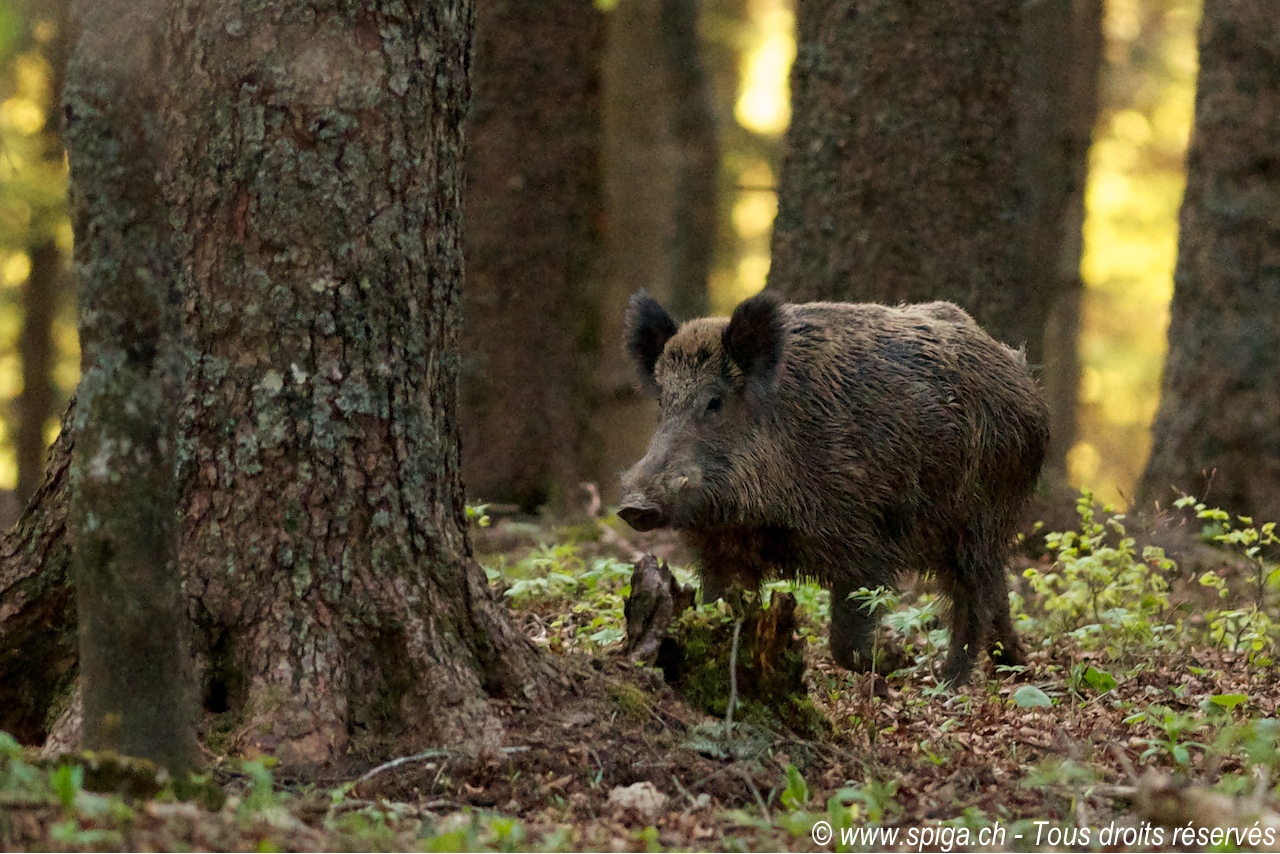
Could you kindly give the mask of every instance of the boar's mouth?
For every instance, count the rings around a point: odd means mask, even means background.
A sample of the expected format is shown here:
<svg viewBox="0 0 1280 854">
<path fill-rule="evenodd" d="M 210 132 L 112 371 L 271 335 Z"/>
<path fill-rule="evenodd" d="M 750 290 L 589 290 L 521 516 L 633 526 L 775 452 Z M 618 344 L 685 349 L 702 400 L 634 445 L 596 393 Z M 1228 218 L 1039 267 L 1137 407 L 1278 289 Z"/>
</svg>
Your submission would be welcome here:
<svg viewBox="0 0 1280 854">
<path fill-rule="evenodd" d="M 669 520 L 656 504 L 643 500 L 634 499 L 625 500 L 619 510 L 619 516 L 629 525 L 637 531 L 646 532 L 667 525 Z"/>
</svg>

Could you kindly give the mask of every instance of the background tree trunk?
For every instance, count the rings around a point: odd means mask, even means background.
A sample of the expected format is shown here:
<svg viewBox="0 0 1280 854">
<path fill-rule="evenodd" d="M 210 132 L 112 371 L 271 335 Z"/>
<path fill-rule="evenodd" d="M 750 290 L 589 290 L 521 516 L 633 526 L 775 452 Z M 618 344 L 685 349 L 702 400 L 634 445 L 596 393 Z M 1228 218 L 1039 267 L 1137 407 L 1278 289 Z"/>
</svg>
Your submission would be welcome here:
<svg viewBox="0 0 1280 854">
<path fill-rule="evenodd" d="M 644 288 L 681 319 L 705 315 L 708 304 L 708 282 L 715 248 L 719 154 L 716 125 L 700 51 L 695 4 L 682 0 L 620 0 L 607 16 L 607 43 L 603 61 L 603 180 L 606 215 L 604 237 L 606 259 L 599 306 L 601 349 L 593 379 L 599 395 L 591 420 L 596 453 L 585 455 L 607 504 L 618 499 L 618 474 L 642 456 L 652 433 L 652 403 L 635 393 L 635 368 L 624 352 L 623 314 L 630 295 Z"/>
<path fill-rule="evenodd" d="M 904 4 L 896 1 L 798 0 L 797 55 L 792 72 L 792 118 L 780 181 L 769 284 L 794 300 L 837 299 L 889 302 L 950 299 L 967 308 L 995 337 L 1013 344 L 1026 344 L 1032 363 L 1042 362 L 1048 288 L 1037 287 L 1026 278 L 1026 217 L 1020 185 L 1015 100 L 1021 42 L 1020 1 L 998 0 L 956 4 Z"/>
<path fill-rule="evenodd" d="M 164 130 L 171 146 L 162 180 L 174 225 L 187 364 L 177 455 L 182 484 L 180 557 L 195 622 L 193 651 L 208 710 L 239 714 L 237 746 L 270 750 L 288 764 L 327 760 L 355 739 L 369 747 L 500 741 L 503 730 L 487 699 L 531 697 L 549 673 L 492 594 L 471 555 L 458 457 L 457 401 L 463 122 L 468 100 L 472 6 L 463 0 L 408 17 L 396 2 L 337 9 L 302 0 L 261 10 L 225 0 L 188 0 L 177 5 L 170 41 Z M 66 610 L 65 554 L 59 526 L 65 495 L 63 461 L 73 439 L 65 433 L 54 454 L 52 475 L 0 552 L 0 650 L 23 648 L 25 661 L 0 652 L 0 687 L 18 697 L 55 695 L 47 683 L 74 668 L 59 637 L 76 621 Z M 41 709 L 24 700 L 21 720 L 45 733 Z M 48 666 L 30 657 L 39 642 L 50 650 Z M 13 715 L 0 697 L 0 727 Z"/>
<path fill-rule="evenodd" d="M 1199 36 L 1200 63 L 1195 123 L 1189 151 L 1178 258 L 1160 406 L 1153 429 L 1153 450 L 1139 488 L 1139 501 L 1169 501 L 1175 489 L 1185 490 L 1217 505 L 1264 520 L 1280 520 L 1280 290 L 1280 96 L 1280 20 L 1273 5 L 1262 0 L 1206 0 Z"/>
<path fill-rule="evenodd" d="M 1080 272 L 1089 149 L 1099 104 L 1099 78 L 1102 56 L 1103 0 L 1055 0 L 1023 5 L 1023 52 L 1017 92 L 1019 154 L 1026 213 L 1027 266 L 1025 287 L 1046 293 L 1047 308 L 1042 380 L 1050 409 L 1051 441 L 1045 467 L 1048 478 L 1058 487 L 1067 487 L 1066 456 L 1074 441 L 1079 375 L 1077 342 L 1083 281 Z M 1066 505 L 1074 513 L 1074 497 Z"/>
<path fill-rule="evenodd" d="M 513 0 L 479 0 L 475 80 L 467 158 L 466 250 L 469 277 L 463 339 L 462 423 L 464 477 L 471 498 L 512 503 L 532 511 L 545 503 L 563 504 L 582 475 L 583 433 L 590 406 L 587 380 L 592 355 L 598 350 L 596 263 L 601 196 L 599 176 L 600 134 L 597 70 L 601 25 L 600 14 L 589 0 L 530 3 Z"/>
<path fill-rule="evenodd" d="M 163 0 L 89 0 L 77 6 L 79 40 L 66 78 L 67 140 L 73 190 L 77 269 L 80 275 L 82 366 L 71 480 L 70 534 L 77 599 L 84 747 L 151 759 L 178 775 L 193 766 L 195 749 L 195 701 L 190 679 L 189 628 L 176 555 L 176 491 L 173 454 L 181 367 L 173 296 L 177 269 L 159 176 L 164 138 L 155 122 L 162 93 L 160 72 Z"/>
</svg>

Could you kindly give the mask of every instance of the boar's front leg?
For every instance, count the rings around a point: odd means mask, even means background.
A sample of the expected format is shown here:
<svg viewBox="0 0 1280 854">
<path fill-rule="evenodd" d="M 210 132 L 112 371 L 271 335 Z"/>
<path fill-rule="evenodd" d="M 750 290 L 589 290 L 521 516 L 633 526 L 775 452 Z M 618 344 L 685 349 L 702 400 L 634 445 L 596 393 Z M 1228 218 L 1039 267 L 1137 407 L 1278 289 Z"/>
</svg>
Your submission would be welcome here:
<svg viewBox="0 0 1280 854">
<path fill-rule="evenodd" d="M 831 599 L 830 650 L 837 664 L 851 671 L 862 672 L 870 670 L 874 663 L 873 639 L 879 613 L 868 612 L 865 602 L 859 597 L 849 598 L 856 587 L 850 583 L 838 581 L 832 586 Z"/>
<path fill-rule="evenodd" d="M 757 591 L 766 573 L 766 567 L 757 536 L 750 530 L 729 529 L 724 531 L 691 531 L 688 536 L 690 544 L 697 553 L 702 602 L 706 603 L 725 598 L 730 588 L 737 585 L 748 591 Z"/>
</svg>

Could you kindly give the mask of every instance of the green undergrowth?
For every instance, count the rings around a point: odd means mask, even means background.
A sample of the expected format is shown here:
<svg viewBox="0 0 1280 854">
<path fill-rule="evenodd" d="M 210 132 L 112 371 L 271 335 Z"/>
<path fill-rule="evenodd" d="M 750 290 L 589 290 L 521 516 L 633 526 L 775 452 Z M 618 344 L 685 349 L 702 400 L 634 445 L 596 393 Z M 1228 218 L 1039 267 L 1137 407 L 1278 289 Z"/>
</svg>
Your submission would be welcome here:
<svg viewBox="0 0 1280 854">
<path fill-rule="evenodd" d="M 1048 644 L 1067 638 L 1085 651 L 1102 652 L 1115 659 L 1149 659 L 1173 648 L 1201 647 L 1243 654 L 1252 665 L 1269 666 L 1273 663 L 1280 626 L 1272 616 L 1280 604 L 1280 569 L 1266 554 L 1279 543 L 1273 522 L 1256 525 L 1251 517 L 1234 516 L 1185 496 L 1174 505 L 1200 525 L 1199 540 L 1223 550 L 1222 568 L 1208 570 L 1190 579 L 1158 545 L 1141 545 L 1128 528 L 1125 515 L 1094 504 L 1092 495 L 1085 491 L 1078 502 L 1079 530 L 1048 534 L 1045 541 L 1053 558 L 1051 565 L 1029 568 L 1024 571 L 1030 594 L 1011 598 L 1021 633 Z"/>
<path fill-rule="evenodd" d="M 1223 564 L 1191 578 L 1161 547 L 1140 541 L 1124 514 L 1098 504 L 1087 490 L 1077 500 L 1078 529 L 1046 534 L 1049 559 L 1025 569 L 1010 598 L 1018 631 L 1031 648 L 1067 645 L 1089 655 L 1092 663 L 1070 677 L 1072 684 L 1094 689 L 1105 682 L 1097 661 L 1119 662 L 1129 667 L 1154 666 L 1169 649 L 1197 647 L 1240 653 L 1254 666 L 1271 666 L 1280 636 L 1280 570 L 1268 556 L 1279 543 L 1273 523 L 1256 524 L 1250 517 L 1233 516 L 1188 497 L 1178 501 L 1175 508 L 1199 525 L 1198 540 L 1222 551 Z M 513 563 L 502 558 L 485 565 L 490 580 L 502 586 L 513 610 L 537 612 L 545 621 L 548 646 L 557 651 L 601 654 L 617 648 L 625 636 L 624 612 L 632 566 L 614 557 L 586 553 L 582 541 L 544 542 Z M 883 613 L 876 652 L 904 678 L 924 676 L 943 658 L 948 641 L 945 620 L 946 603 L 927 582 L 904 594 L 882 588 L 856 591 L 867 607 Z M 794 594 L 800 619 L 796 630 L 806 642 L 824 648 L 830 607 L 829 593 L 811 583 L 774 581 L 765 584 L 761 598 L 765 604 L 776 590 Z M 722 622 L 730 617 L 723 607 L 703 606 L 691 619 Z M 697 585 L 696 572 L 679 566 L 671 568 L 681 583 Z"/>
</svg>

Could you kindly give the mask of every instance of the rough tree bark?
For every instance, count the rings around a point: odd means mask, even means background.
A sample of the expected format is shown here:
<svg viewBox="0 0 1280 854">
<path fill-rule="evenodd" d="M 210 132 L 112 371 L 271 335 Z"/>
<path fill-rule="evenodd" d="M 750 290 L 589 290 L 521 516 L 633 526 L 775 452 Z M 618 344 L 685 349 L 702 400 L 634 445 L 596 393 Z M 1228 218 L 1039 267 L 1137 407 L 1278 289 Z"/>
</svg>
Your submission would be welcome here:
<svg viewBox="0 0 1280 854">
<path fill-rule="evenodd" d="M 38 743 L 44 738 L 56 718 L 65 711 L 78 673 L 77 661 L 78 637 L 74 590 L 70 582 L 70 553 L 66 522 L 69 503 L 68 472 L 75 435 L 70 423 L 76 409 L 73 401 L 62 419 L 60 433 L 50 452 L 45 481 L 33 495 L 19 522 L 0 539 L 0 727 L 25 744 Z"/>
<path fill-rule="evenodd" d="M 1047 305 L 1046 290 L 1026 282 L 1025 213 L 1020 185 L 1015 102 L 1021 39 L 1020 1 L 984 0 L 972 3 L 902 3 L 895 0 L 798 0 L 797 55 L 792 72 L 792 118 L 780 181 L 769 284 L 795 300 L 842 299 L 887 302 L 951 299 L 968 309 L 997 339 L 1027 346 L 1031 362 L 1041 363 Z"/>
<path fill-rule="evenodd" d="M 298 0 L 268 5 L 215 0 L 178 2 L 168 45 L 166 136 L 171 146 L 163 179 L 175 234 L 187 361 L 178 444 L 180 551 L 193 619 L 196 669 L 208 709 L 241 714 L 238 746 L 270 750 L 287 763 L 321 761 L 341 752 L 353 738 L 408 744 L 497 742 L 503 731 L 488 698 L 535 696 L 545 666 L 491 593 L 471 554 L 459 466 L 457 404 L 463 120 L 467 106 L 473 9 L 466 0 L 409 9 L 398 1 Z M 57 603 L 65 588 L 61 448 L 55 452 L 53 474 L 0 554 L 0 650 L 40 641 L 64 654 L 49 661 L 69 673 L 61 627 L 76 623 Z M 12 726 L 8 698 L 53 695 L 43 668 L 0 653 L 0 727 Z M 24 702 L 23 722 L 43 733 L 39 703 Z"/>
<path fill-rule="evenodd" d="M 1280 22 L 1273 5 L 1263 0 L 1206 0 L 1199 36 L 1200 67 L 1196 98 L 1196 116 L 1188 158 L 1186 189 L 1181 214 L 1181 230 L 1161 401 L 1153 429 L 1153 449 L 1138 491 L 1139 502 L 1171 500 L 1174 489 L 1186 490 L 1217 505 L 1264 520 L 1280 520 L 1280 278 L 1280 106 Z"/>
<path fill-rule="evenodd" d="M 163 90 L 159 75 L 163 0 L 87 0 L 76 5 L 78 40 L 68 71 L 65 97 L 78 278 L 80 287 L 82 364 L 72 461 L 69 530 L 78 607 L 80 680 L 84 746 L 153 760 L 178 775 L 194 763 L 196 708 L 190 677 L 189 628 L 176 555 L 174 447 L 181 362 L 174 301 L 177 268 L 159 177 L 164 155 L 157 119 Z"/>
<path fill-rule="evenodd" d="M 469 277 L 463 337 L 462 427 L 464 477 L 473 499 L 515 503 L 530 511 L 546 503 L 563 504 L 581 477 L 590 357 L 597 350 L 595 260 L 600 203 L 597 61 L 601 22 L 591 0 L 530 3 L 517 0 L 478 0 L 475 82 L 467 160 L 466 250 Z"/>
</svg>

